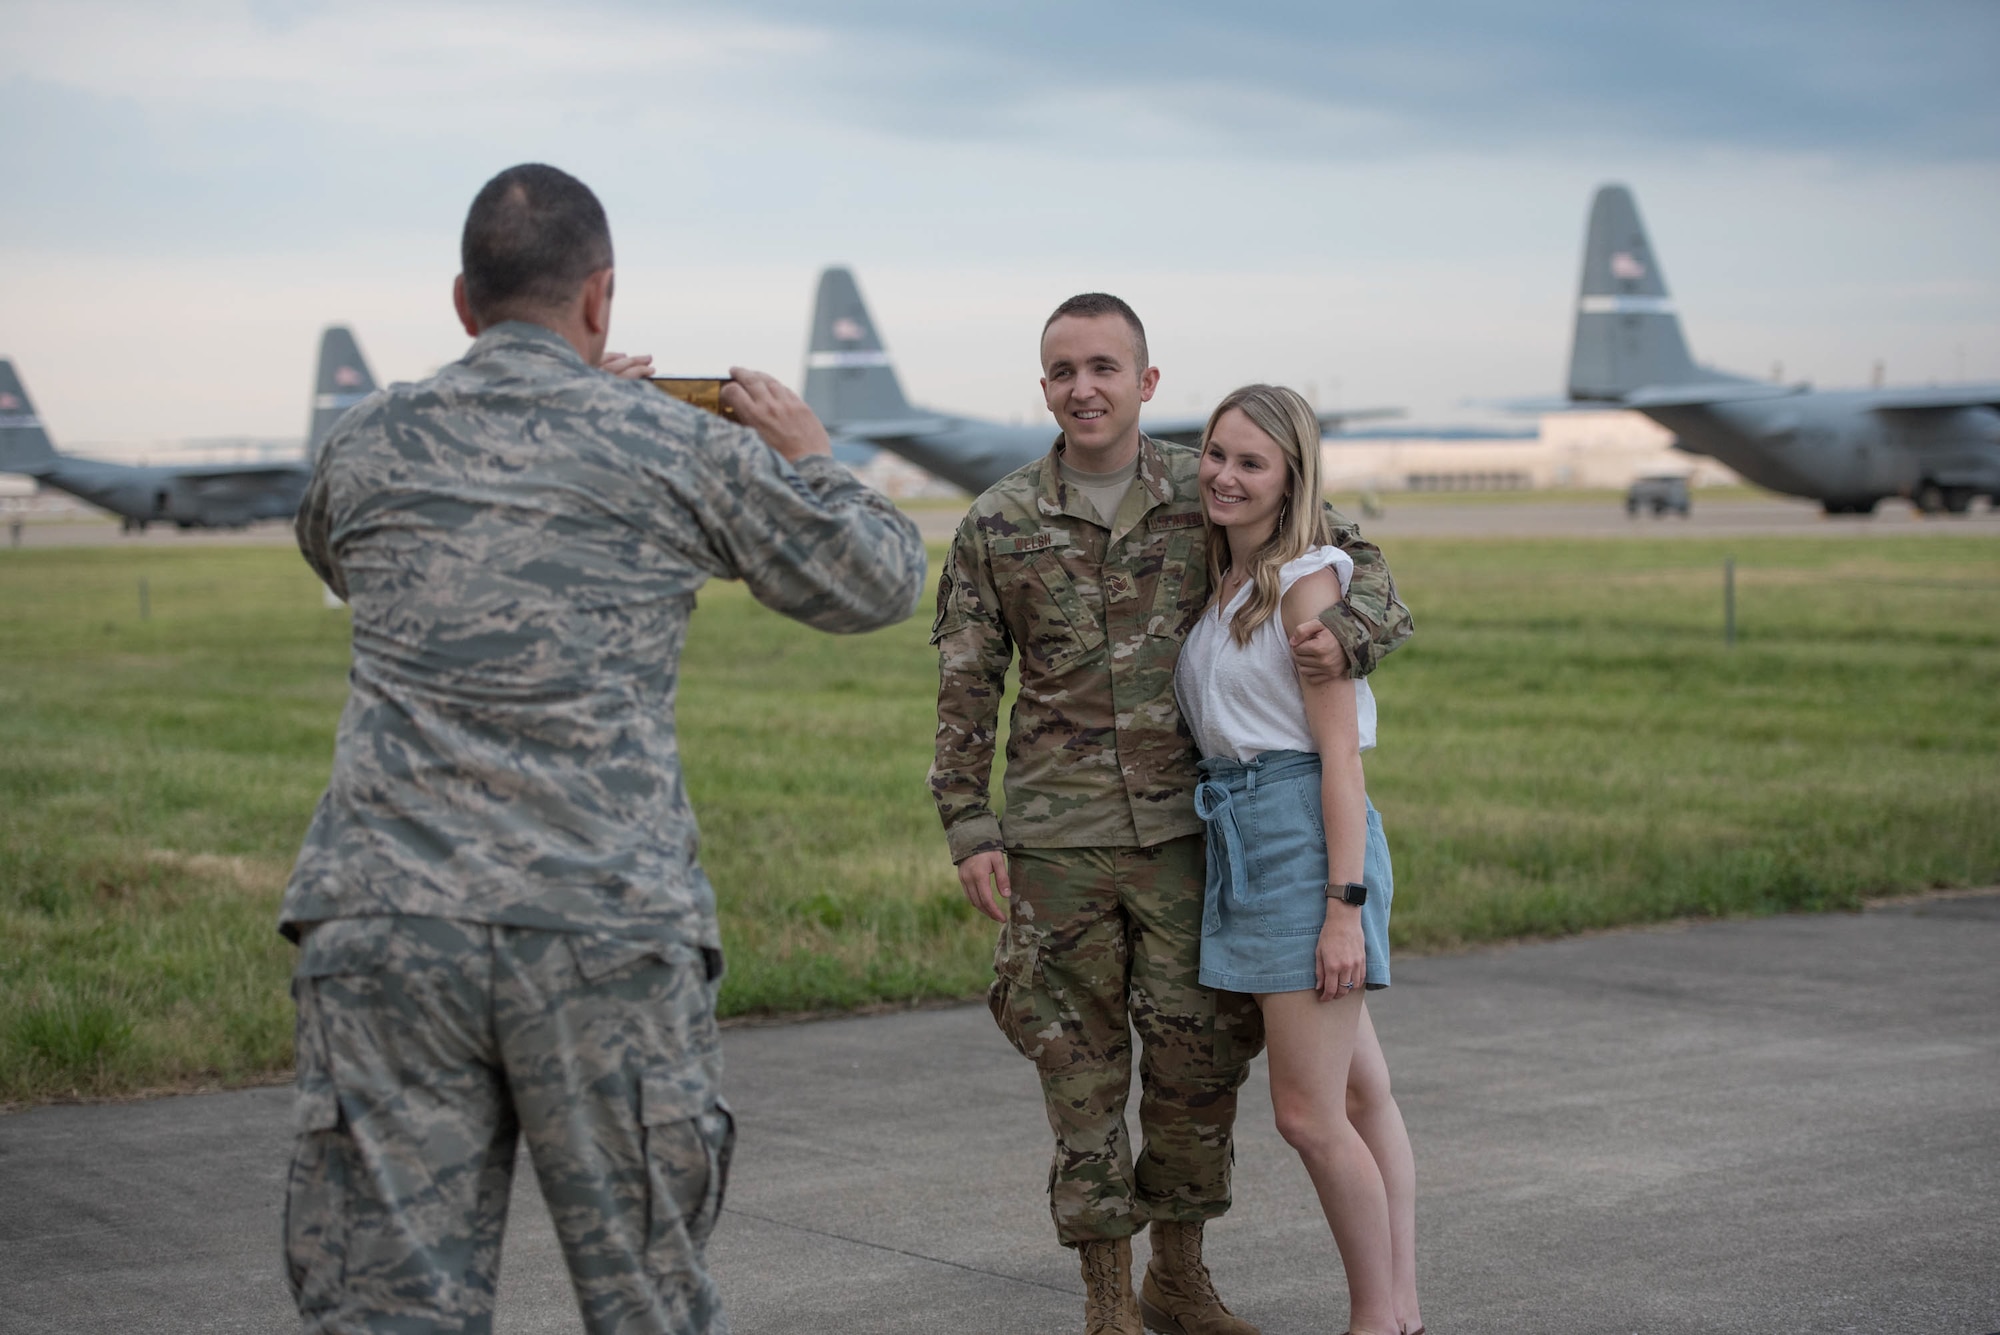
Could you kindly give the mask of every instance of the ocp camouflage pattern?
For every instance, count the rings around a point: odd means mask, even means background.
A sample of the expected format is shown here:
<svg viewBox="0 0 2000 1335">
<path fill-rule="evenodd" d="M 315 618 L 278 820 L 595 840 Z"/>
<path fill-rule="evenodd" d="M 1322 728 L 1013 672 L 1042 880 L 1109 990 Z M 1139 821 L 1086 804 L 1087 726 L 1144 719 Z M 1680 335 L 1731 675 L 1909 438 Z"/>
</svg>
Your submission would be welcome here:
<svg viewBox="0 0 2000 1335">
<path fill-rule="evenodd" d="M 1037 1068 L 1056 1144 L 1050 1172 L 1050 1209 L 1059 1240 L 1066 1244 L 1127 1236 L 1154 1220 L 1190 1223 L 1219 1217 L 1230 1205 L 1232 1136 L 1240 1086 L 1263 1041 L 1262 1017 L 1253 996 L 1203 988 L 1198 980 L 1203 854 L 1200 836 L 1187 836 L 1148 847 L 1017 849 L 1008 854 L 1012 889 L 1008 922 L 999 935 L 988 1005 L 1004 1035 Z M 1144 1143 L 1135 1159 L 1126 1126 L 1134 1029 L 1142 1042 L 1139 1121 Z"/>
<path fill-rule="evenodd" d="M 1145 846 L 1201 830 L 1192 803 L 1198 753 L 1180 717 L 1171 681 L 1182 643 L 1209 598 L 1195 450 L 1141 437 L 1136 478 L 1110 531 L 1101 526 L 1091 501 L 1062 482 L 1056 450 L 999 481 L 978 498 L 959 527 L 940 579 L 932 640 L 940 655 L 939 723 L 930 784 L 955 862 L 979 851 L 1009 847 Z M 1361 675 L 1409 636 L 1412 626 L 1379 550 L 1329 507 L 1336 541 L 1356 562 L 1349 595 L 1322 616 Z M 1003 820 L 995 817 L 988 798 L 1000 704 L 1008 665 L 1018 652 L 1020 687 L 1010 721 Z"/>
<path fill-rule="evenodd" d="M 697 829 L 680 774 L 674 716 L 677 663 L 698 587 L 710 577 L 743 579 L 760 602 L 822 631 L 863 632 L 909 616 L 923 586 L 925 551 L 912 521 L 828 457 L 788 464 L 748 429 L 587 366 L 559 335 L 535 325 L 507 322 L 482 333 L 464 358 L 425 382 L 393 386 L 352 409 L 324 443 L 296 524 L 301 549 L 316 572 L 352 607 L 353 666 L 331 774 L 286 891 L 280 924 L 392 913 L 575 931 L 624 931 L 641 925 L 662 939 L 718 945 L 711 889 L 697 862 Z"/>
<path fill-rule="evenodd" d="M 286 1274 L 308 1335 L 390 1334 L 417 1330 L 490 1331 L 518 1134 L 524 1134 L 588 1330 L 595 1335 L 725 1335 L 728 1326 L 705 1264 L 705 1246 L 721 1210 L 734 1137 L 733 1119 L 718 1090 L 722 1058 L 713 1007 L 719 955 L 654 939 L 490 925 L 434 918 L 385 916 L 308 924 L 293 981 L 297 1010 L 297 1142 L 287 1182 L 284 1239 Z"/>
</svg>

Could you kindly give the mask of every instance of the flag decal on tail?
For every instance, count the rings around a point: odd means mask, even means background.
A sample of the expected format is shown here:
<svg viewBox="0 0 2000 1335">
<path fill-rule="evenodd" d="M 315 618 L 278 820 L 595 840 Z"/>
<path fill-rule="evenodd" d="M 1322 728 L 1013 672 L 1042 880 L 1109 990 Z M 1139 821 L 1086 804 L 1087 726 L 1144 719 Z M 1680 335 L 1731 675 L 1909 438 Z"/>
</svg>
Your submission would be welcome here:
<svg viewBox="0 0 2000 1335">
<path fill-rule="evenodd" d="M 1609 267 L 1614 278 L 1630 281 L 1635 281 L 1645 278 L 1647 271 L 1645 263 L 1627 251 L 1619 251 L 1610 256 Z"/>
<path fill-rule="evenodd" d="M 0 411 L 8 411 L 20 409 L 22 405 L 21 401 L 16 395 L 0 390 Z"/>
<path fill-rule="evenodd" d="M 842 317 L 832 321 L 831 332 L 835 339 L 846 342 L 860 341 L 867 337 L 867 329 L 853 318 Z"/>
</svg>

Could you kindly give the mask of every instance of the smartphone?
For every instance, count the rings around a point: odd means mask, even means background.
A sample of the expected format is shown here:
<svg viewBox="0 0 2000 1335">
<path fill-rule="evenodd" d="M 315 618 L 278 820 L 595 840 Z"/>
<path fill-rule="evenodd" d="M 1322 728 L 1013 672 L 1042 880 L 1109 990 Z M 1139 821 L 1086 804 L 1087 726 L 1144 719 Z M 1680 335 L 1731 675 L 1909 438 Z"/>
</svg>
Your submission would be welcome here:
<svg viewBox="0 0 2000 1335">
<path fill-rule="evenodd" d="M 736 413 L 721 400 L 720 393 L 722 386 L 730 382 L 730 377 L 648 377 L 650 383 L 668 395 L 699 408 L 731 420 L 736 420 Z"/>
</svg>

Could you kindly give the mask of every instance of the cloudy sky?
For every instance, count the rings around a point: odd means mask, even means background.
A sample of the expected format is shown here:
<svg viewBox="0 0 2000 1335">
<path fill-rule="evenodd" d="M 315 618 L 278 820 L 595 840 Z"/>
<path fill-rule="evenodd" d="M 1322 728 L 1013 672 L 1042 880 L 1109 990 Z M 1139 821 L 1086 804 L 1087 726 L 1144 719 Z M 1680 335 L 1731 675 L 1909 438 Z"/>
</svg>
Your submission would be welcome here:
<svg viewBox="0 0 2000 1335">
<path fill-rule="evenodd" d="M 1418 7 L 1297 0 L 1124 4 L 751 0 L 722 5 L 302 0 L 0 0 L 0 355 L 15 359 L 60 445 L 112 447 L 182 438 L 301 433 L 318 327 L 350 322 L 381 379 L 420 377 L 463 351 L 448 299 L 463 208 L 484 179 L 514 161 L 548 160 L 584 178 L 607 203 L 620 261 L 614 341 L 686 374 L 747 362 L 796 380 L 817 268 L 854 265 L 913 399 L 945 408 L 1034 421 L 1035 335 L 1048 308 L 1077 289 L 1106 288 L 1131 298 L 1149 324 L 1166 407 L 1190 411 L 1253 377 L 1285 380 L 1334 405 L 1402 404 L 1425 423 L 1466 419 L 1464 400 L 1546 393 L 1560 386 L 1587 200 L 1606 179 L 1633 186 L 1700 359 L 1742 371 L 1858 385 L 1881 359 L 1892 381 L 2000 379 L 2000 2 L 1661 4 L 1443 1 Z"/>
</svg>

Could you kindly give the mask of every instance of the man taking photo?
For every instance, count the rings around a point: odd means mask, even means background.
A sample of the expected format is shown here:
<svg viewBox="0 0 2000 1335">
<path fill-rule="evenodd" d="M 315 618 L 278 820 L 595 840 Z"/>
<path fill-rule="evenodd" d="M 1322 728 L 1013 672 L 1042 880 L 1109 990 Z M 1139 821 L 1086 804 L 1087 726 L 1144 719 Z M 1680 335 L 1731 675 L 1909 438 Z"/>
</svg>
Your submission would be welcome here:
<svg viewBox="0 0 2000 1335">
<path fill-rule="evenodd" d="M 424 382 L 394 386 L 350 410 L 324 442 L 296 526 L 307 562 L 353 610 L 353 667 L 332 770 L 284 898 L 280 928 L 297 942 L 297 1146 L 288 1182 L 285 1239 L 288 1275 L 307 1331 L 489 1331 L 517 1138 L 525 1134 L 590 1333 L 726 1331 L 703 1251 L 722 1202 L 734 1126 L 722 1098 L 714 1002 L 722 964 L 713 893 L 696 858 L 697 832 L 679 768 L 674 716 L 677 664 L 697 588 L 711 577 L 742 579 L 765 605 L 825 632 L 864 632 L 908 617 L 921 590 L 925 553 L 912 522 L 833 461 L 825 431 L 801 401 L 769 376 L 738 369 L 723 394 L 742 427 L 600 370 L 610 323 L 614 261 L 607 219 L 588 187 L 552 167 L 530 164 L 503 171 L 479 192 L 466 219 L 454 306 L 473 343 L 465 357 Z"/>
</svg>

